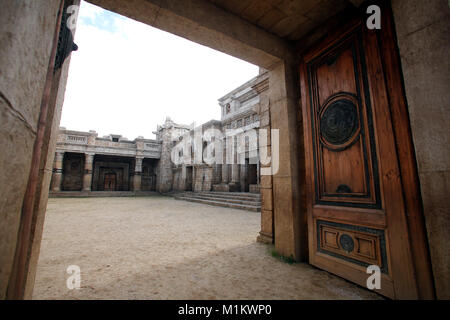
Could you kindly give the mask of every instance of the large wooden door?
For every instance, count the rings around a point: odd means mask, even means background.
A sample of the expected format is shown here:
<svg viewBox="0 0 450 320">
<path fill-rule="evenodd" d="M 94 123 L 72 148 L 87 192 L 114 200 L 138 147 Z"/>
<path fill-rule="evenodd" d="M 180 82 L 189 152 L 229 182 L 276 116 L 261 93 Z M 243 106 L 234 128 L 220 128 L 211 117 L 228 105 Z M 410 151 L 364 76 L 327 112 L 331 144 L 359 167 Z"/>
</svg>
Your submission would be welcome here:
<svg viewBox="0 0 450 320">
<path fill-rule="evenodd" d="M 116 191 L 117 177 L 115 173 L 105 173 L 104 178 L 104 191 Z"/>
<path fill-rule="evenodd" d="M 355 20 L 340 32 L 330 36 L 303 56 L 300 71 L 307 170 L 309 259 L 311 264 L 341 276 L 365 287 L 369 276 L 366 269 L 370 265 L 378 265 L 381 270 L 381 288 L 378 292 L 391 298 L 418 298 L 419 296 L 412 254 L 402 182 L 400 176 L 399 161 L 390 109 L 389 95 L 386 86 L 386 78 L 380 53 L 381 39 L 377 32 L 367 30 L 364 22 Z"/>
</svg>

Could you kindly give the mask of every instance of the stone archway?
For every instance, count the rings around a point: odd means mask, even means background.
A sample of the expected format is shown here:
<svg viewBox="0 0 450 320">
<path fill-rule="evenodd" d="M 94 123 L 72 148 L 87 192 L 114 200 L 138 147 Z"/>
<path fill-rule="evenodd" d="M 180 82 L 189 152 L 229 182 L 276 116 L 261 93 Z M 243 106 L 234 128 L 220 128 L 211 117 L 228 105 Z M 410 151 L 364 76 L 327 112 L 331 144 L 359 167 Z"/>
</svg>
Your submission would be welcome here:
<svg viewBox="0 0 450 320">
<path fill-rule="evenodd" d="M 259 114 L 262 128 L 275 128 L 280 130 L 280 143 L 279 150 L 282 161 L 279 172 L 273 176 L 261 177 L 261 191 L 263 201 L 261 235 L 267 241 L 274 242 L 278 253 L 300 260 L 307 260 L 307 249 L 305 207 L 305 175 L 302 116 L 298 111 L 300 92 L 298 84 L 298 55 L 324 34 L 333 31 L 333 26 L 339 25 L 343 20 L 330 21 L 328 29 L 324 22 L 336 14 L 336 8 L 330 10 L 317 25 L 302 26 L 293 25 L 294 30 L 287 31 L 288 26 L 281 24 L 279 31 L 260 26 L 250 18 L 244 19 L 241 13 L 220 7 L 220 1 L 192 0 L 167 0 L 162 6 L 158 0 L 89 0 L 94 4 L 253 63 L 269 70 L 269 85 L 267 101 L 261 105 Z M 44 2 L 32 1 L 23 6 L 18 2 L 9 2 L 0 14 L 6 31 L 11 33 L 7 45 L 1 47 L 1 64 L 6 66 L 6 83 L 2 82 L 1 102 L 6 126 L 1 127 L 4 135 L 11 139 L 2 141 L 6 150 L 15 155 L 17 161 L 5 161 L 4 178 L 15 182 L 14 193 L 6 190 L 4 194 L 9 215 L 0 248 L 1 257 L 5 257 L 0 266 L 0 297 L 19 299 L 30 296 L 33 285 L 52 167 L 55 142 L 67 76 L 68 60 L 58 69 L 54 69 L 64 1 L 52 0 Z M 414 163 L 403 160 L 401 178 L 408 176 L 414 183 L 407 195 L 411 208 L 417 208 L 417 215 L 408 218 L 425 259 L 416 258 L 422 292 L 424 297 L 433 297 L 434 292 L 427 253 L 426 236 L 420 209 L 421 204 L 419 181 Z M 401 151 L 409 154 L 414 152 L 409 125 L 396 124 L 396 135 L 405 134 L 404 144 L 400 143 Z M 435 268 L 442 298 L 448 296 L 448 275 L 444 274 L 438 260 L 439 256 L 434 256 Z M 440 249 L 449 235 L 438 232 L 439 236 L 435 236 L 433 245 Z M 401 97 L 398 102 L 404 117 L 408 113 L 403 90 L 400 84 Z M 400 67 L 388 81 L 403 83 Z M 78 4 L 79 0 L 67 0 L 65 5 Z M 11 28 L 18 24 L 27 25 L 27 28 Z M 432 153 L 418 142 L 427 155 Z M 313 28 L 317 28 L 317 33 L 307 36 Z M 417 83 L 409 77 L 410 87 Z M 396 53 L 396 41 L 390 44 Z M 23 88 L 35 88 L 23 94 Z M 405 26 L 400 14 L 399 25 Z M 411 33 L 405 32 L 401 36 L 405 38 Z M 294 16 L 290 11 L 285 18 Z M 42 32 L 37 36 L 38 25 Z M 348 17 L 342 9 L 344 20 Z M 352 5 L 343 0 L 341 4 Z M 28 54 L 31 47 L 34 55 Z"/>
</svg>

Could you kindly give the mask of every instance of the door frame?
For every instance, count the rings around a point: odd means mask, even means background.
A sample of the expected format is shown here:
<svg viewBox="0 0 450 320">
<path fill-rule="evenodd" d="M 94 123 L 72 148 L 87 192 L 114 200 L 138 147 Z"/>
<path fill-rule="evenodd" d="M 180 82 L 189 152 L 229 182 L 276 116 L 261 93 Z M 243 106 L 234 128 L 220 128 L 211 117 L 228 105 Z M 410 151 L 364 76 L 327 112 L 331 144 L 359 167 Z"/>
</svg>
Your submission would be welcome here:
<svg viewBox="0 0 450 320">
<path fill-rule="evenodd" d="M 389 107 L 393 138 L 397 155 L 400 182 L 403 188 L 403 197 L 406 225 L 410 247 L 409 251 L 412 262 L 412 271 L 416 284 L 417 298 L 424 299 L 435 299 L 435 289 L 431 265 L 431 261 L 424 217 L 416 159 L 403 80 L 400 58 L 392 10 L 389 1 L 383 1 L 379 3 L 381 10 L 381 30 L 368 32 L 375 32 L 379 45 L 379 52 L 375 53 L 381 61 L 386 97 Z M 331 31 L 323 38 L 310 44 L 302 50 L 299 71 L 301 99 L 299 109 L 301 109 L 303 121 L 299 124 L 304 129 L 306 169 L 307 176 L 311 174 L 310 151 L 306 146 L 311 133 L 307 129 L 305 106 L 309 107 L 307 73 L 303 60 L 305 56 L 315 54 L 330 47 L 350 33 L 360 24 L 366 23 L 364 17 L 369 16 L 364 12 L 359 11 L 345 16 L 346 22 L 339 27 L 324 27 Z M 316 244 L 313 235 L 312 224 L 308 223 L 312 218 L 312 189 L 310 177 L 307 177 L 305 188 L 308 194 L 307 203 L 308 246 Z M 395 290 L 389 288 L 389 283 L 382 276 L 382 289 L 384 284 L 389 289 L 379 292 L 387 296 L 398 298 L 411 297 L 405 288 Z M 363 283 L 367 280 L 353 274 L 351 268 L 344 269 L 338 275 L 357 283 Z M 336 19 L 329 24 L 336 24 Z M 389 244 L 387 244 L 387 250 L 389 255 Z M 363 4 L 362 8 L 367 8 Z"/>
<path fill-rule="evenodd" d="M 117 174 L 114 172 L 106 172 L 105 174 L 104 172 L 103 183 L 103 187 L 104 191 L 116 191 L 117 187 Z M 109 186 L 108 185 L 108 190 L 106 190 L 106 186 L 107 176 L 108 178 L 108 182 L 112 180 L 113 182 L 114 180 L 114 190 L 110 190 Z M 114 177 L 114 179 L 110 179 L 110 177 Z"/>
</svg>

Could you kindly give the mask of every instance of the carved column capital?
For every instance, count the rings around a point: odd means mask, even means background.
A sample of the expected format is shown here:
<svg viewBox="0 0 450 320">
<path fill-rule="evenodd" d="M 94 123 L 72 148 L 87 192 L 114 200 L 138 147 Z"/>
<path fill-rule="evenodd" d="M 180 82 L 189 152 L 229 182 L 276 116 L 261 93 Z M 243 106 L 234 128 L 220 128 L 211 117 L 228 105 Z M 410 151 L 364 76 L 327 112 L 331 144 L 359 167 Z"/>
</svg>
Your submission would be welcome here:
<svg viewBox="0 0 450 320">
<path fill-rule="evenodd" d="M 85 158 L 86 162 L 92 163 L 94 159 L 95 153 L 85 153 Z"/>
<path fill-rule="evenodd" d="M 137 164 L 138 162 L 142 163 L 142 162 L 145 157 L 141 156 L 136 156 L 135 159 Z"/>
<path fill-rule="evenodd" d="M 65 152 L 63 151 L 56 151 L 55 154 L 55 161 L 63 161 L 64 156 Z"/>
</svg>

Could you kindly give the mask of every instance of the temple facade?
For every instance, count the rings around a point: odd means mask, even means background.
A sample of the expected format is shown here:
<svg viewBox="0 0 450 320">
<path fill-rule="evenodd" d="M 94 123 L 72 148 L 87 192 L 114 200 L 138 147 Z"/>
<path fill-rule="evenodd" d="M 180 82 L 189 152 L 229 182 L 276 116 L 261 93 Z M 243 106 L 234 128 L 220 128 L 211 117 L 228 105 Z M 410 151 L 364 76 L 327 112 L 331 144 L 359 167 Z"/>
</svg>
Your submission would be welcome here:
<svg viewBox="0 0 450 320">
<path fill-rule="evenodd" d="M 54 195 L 60 192 L 125 191 L 157 191 L 163 193 L 173 191 L 223 191 L 260 193 L 260 166 L 258 149 L 253 137 L 249 136 L 245 149 L 237 147 L 237 139 L 233 140 L 231 159 L 227 155 L 225 139 L 221 145 L 223 161 L 211 164 L 204 161 L 177 163 L 173 161 L 174 153 L 182 157 L 183 149 L 177 149 L 182 138 L 191 137 L 193 142 L 195 133 L 199 130 L 203 133 L 212 129 L 224 136 L 230 131 L 237 136 L 260 127 L 259 108 L 268 87 L 268 74 L 263 69 L 259 75 L 218 100 L 221 110 L 221 120 L 211 120 L 199 126 L 178 124 L 169 118 L 155 130 L 156 139 L 147 139 L 139 137 L 131 141 L 117 134 L 99 137 L 96 131 L 83 132 L 69 130 L 61 127 L 57 142 L 50 190 Z M 203 148 L 207 147 L 208 143 L 202 139 Z"/>
<path fill-rule="evenodd" d="M 61 127 L 58 139 L 53 169 L 51 188 L 52 192 L 67 191 L 139 191 L 144 190 L 149 191 L 156 190 L 156 168 L 161 152 L 161 145 L 158 141 L 146 139 L 139 137 L 133 141 L 129 141 L 118 134 L 101 137 L 94 131 L 87 132 L 71 131 Z"/>
</svg>

